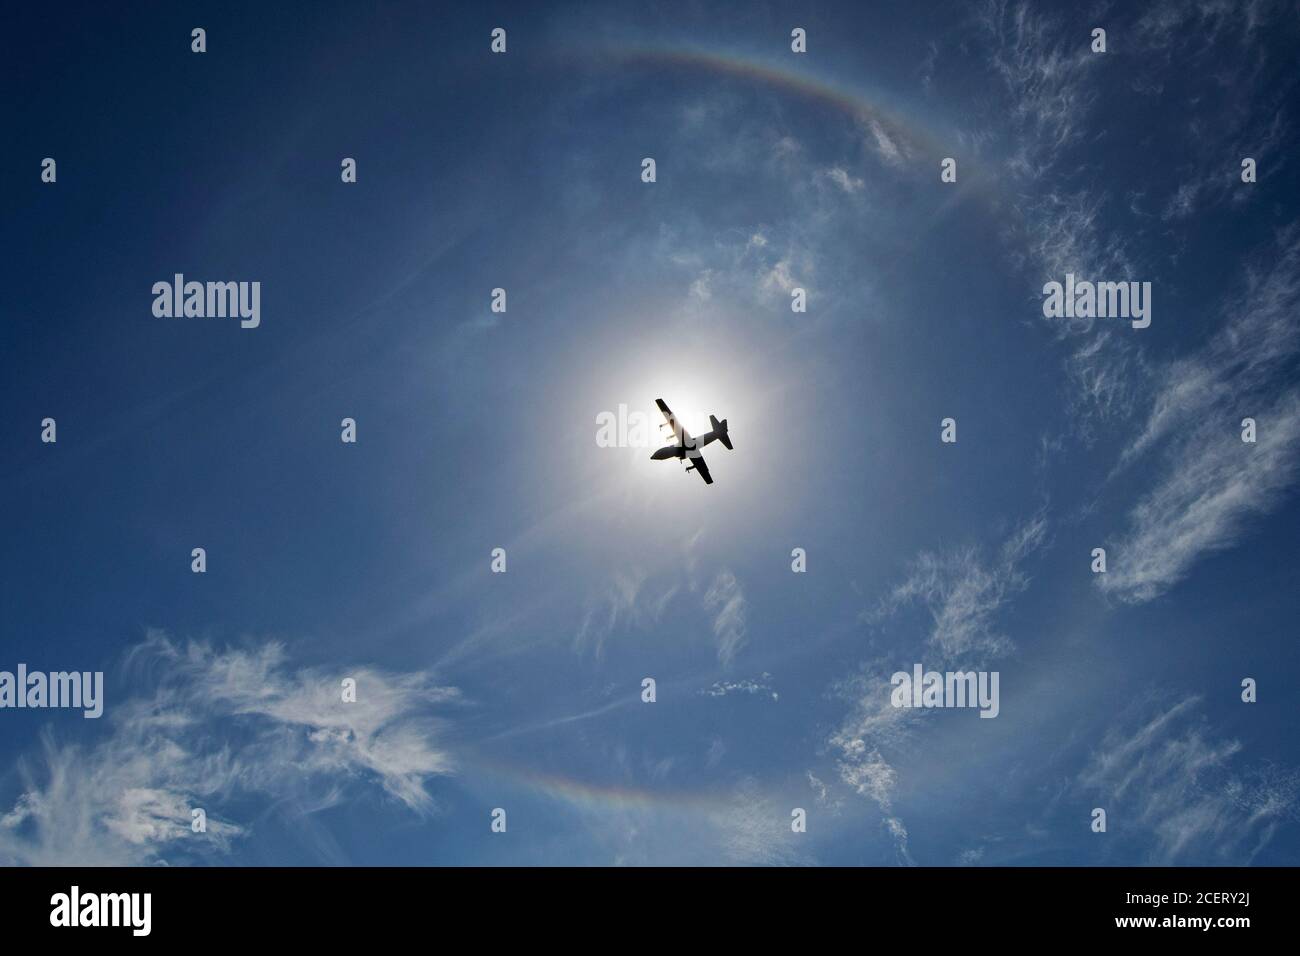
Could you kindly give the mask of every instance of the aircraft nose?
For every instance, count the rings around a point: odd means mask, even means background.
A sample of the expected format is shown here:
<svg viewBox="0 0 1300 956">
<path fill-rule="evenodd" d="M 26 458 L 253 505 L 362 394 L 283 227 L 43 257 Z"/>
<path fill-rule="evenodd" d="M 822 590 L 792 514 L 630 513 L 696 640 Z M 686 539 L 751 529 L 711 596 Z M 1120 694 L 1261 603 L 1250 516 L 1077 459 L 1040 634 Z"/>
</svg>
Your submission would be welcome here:
<svg viewBox="0 0 1300 956">
<path fill-rule="evenodd" d="M 652 460 L 662 460 L 667 458 L 674 457 L 675 451 L 674 446 L 665 446 L 654 452 L 651 456 Z"/>
</svg>

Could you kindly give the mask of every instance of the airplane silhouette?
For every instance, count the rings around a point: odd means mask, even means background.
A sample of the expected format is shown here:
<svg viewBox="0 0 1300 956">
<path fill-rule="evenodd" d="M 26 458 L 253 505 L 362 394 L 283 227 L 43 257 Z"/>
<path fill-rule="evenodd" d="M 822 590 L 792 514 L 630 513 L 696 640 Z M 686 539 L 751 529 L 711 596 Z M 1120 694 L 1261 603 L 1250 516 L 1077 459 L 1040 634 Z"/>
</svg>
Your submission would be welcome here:
<svg viewBox="0 0 1300 956">
<path fill-rule="evenodd" d="M 729 435 L 727 422 L 710 415 L 711 431 L 698 437 L 693 437 L 682 428 L 674 415 L 662 399 L 656 399 L 656 403 L 666 420 L 666 424 L 673 432 L 676 440 L 675 444 L 664 446 L 651 455 L 652 460 L 676 459 L 683 460 L 689 457 L 693 463 L 687 466 L 686 471 L 697 471 L 706 484 L 712 484 L 713 480 L 702 455 L 699 449 L 715 440 L 720 441 L 729 451 L 733 448 Z"/>
</svg>

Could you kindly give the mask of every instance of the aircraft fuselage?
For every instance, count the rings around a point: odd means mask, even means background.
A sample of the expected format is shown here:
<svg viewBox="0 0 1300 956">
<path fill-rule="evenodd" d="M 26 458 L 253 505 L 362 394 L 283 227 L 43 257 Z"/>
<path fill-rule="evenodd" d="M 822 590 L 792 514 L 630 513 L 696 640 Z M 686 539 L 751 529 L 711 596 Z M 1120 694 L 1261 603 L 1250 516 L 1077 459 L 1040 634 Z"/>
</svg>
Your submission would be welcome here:
<svg viewBox="0 0 1300 956">
<path fill-rule="evenodd" d="M 692 436 L 689 446 L 681 444 L 670 444 L 659 449 L 651 455 L 653 460 L 680 459 L 687 457 L 699 457 L 698 449 L 703 447 L 718 439 L 718 432 L 714 430 L 699 436 Z"/>
</svg>

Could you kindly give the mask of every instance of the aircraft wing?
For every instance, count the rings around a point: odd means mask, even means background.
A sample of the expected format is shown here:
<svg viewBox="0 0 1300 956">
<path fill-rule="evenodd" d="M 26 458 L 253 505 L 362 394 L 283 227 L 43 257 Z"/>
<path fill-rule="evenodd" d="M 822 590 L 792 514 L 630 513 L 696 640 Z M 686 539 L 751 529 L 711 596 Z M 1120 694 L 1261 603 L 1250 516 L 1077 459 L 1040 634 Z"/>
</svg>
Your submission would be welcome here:
<svg viewBox="0 0 1300 956">
<path fill-rule="evenodd" d="M 693 457 L 690 458 L 691 463 L 694 467 L 706 484 L 712 484 L 713 480 L 703 457 L 696 449 Z"/>
<path fill-rule="evenodd" d="M 676 441 L 680 444 L 687 445 L 691 437 L 684 429 L 666 404 L 662 399 L 656 399 L 656 403 L 664 417 L 666 422 L 673 431 Z"/>
</svg>

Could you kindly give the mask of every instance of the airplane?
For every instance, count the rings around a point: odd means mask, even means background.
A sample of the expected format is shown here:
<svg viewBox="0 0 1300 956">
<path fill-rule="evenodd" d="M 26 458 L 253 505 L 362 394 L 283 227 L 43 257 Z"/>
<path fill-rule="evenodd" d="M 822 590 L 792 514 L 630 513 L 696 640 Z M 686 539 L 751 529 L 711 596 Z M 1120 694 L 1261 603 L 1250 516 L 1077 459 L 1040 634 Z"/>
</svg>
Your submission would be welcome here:
<svg viewBox="0 0 1300 956">
<path fill-rule="evenodd" d="M 691 458 L 692 463 L 685 468 L 687 472 L 694 470 L 700 475 L 706 484 L 712 484 L 713 480 L 703 457 L 699 449 L 715 440 L 719 441 L 729 450 L 733 449 L 729 435 L 727 421 L 709 415 L 712 431 L 698 437 L 693 437 L 687 433 L 662 399 L 656 399 L 656 403 L 666 420 L 667 426 L 673 431 L 676 443 L 662 447 L 652 454 L 652 460 L 679 459 Z"/>
</svg>

